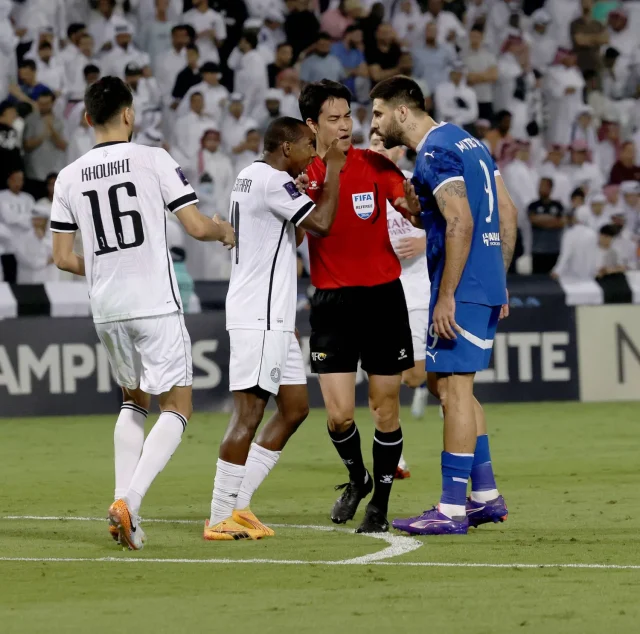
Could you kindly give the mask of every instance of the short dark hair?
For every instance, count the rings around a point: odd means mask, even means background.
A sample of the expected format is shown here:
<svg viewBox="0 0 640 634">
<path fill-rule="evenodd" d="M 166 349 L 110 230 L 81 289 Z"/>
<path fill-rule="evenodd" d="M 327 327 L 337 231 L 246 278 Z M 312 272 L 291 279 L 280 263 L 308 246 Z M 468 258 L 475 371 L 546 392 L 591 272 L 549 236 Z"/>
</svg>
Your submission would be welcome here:
<svg viewBox="0 0 640 634">
<path fill-rule="evenodd" d="M 616 237 L 620 232 L 620 228 L 615 225 L 611 224 L 606 224 L 600 228 L 600 234 L 611 237 Z"/>
<path fill-rule="evenodd" d="M 345 99 L 349 105 L 351 105 L 352 95 L 348 88 L 342 84 L 331 80 L 323 79 L 322 81 L 307 84 L 301 93 L 298 101 L 301 114 L 303 121 L 310 119 L 317 122 L 323 105 L 327 100 L 340 99 Z"/>
<path fill-rule="evenodd" d="M 171 32 L 172 35 L 181 30 L 183 30 L 188 32 L 188 25 L 183 24 L 179 24 L 172 27 Z"/>
<path fill-rule="evenodd" d="M 12 109 L 17 110 L 17 108 L 16 104 L 11 102 L 7 100 L 6 100 L 0 103 L 0 116 L 3 116 L 6 112 L 7 110 Z"/>
<path fill-rule="evenodd" d="M 55 95 L 53 91 L 52 91 L 48 88 L 43 88 L 38 95 L 37 99 L 39 99 L 43 97 L 50 97 L 54 102 L 55 100 Z"/>
<path fill-rule="evenodd" d="M 354 32 L 363 30 L 363 28 L 359 23 L 355 23 L 350 25 L 345 29 L 344 35 Z"/>
<path fill-rule="evenodd" d="M 74 23 L 70 24 L 67 30 L 67 36 L 69 40 L 72 36 L 86 28 L 86 25 L 83 23 Z"/>
<path fill-rule="evenodd" d="M 475 22 L 472 27 L 471 31 L 481 32 L 480 33 L 484 34 L 484 26 L 482 22 Z"/>
<path fill-rule="evenodd" d="M 327 40 L 332 41 L 333 39 L 327 32 L 321 31 L 317 34 L 316 38 L 316 42 L 322 40 Z"/>
<path fill-rule="evenodd" d="M 585 198 L 585 193 L 583 189 L 579 187 L 572 191 L 570 198 L 573 198 L 578 196 L 581 197 Z"/>
<path fill-rule="evenodd" d="M 131 91 L 124 81 L 117 77 L 111 76 L 107 76 L 100 79 L 86 89 L 84 99 L 86 111 L 94 125 L 101 126 L 105 125 L 121 112 L 125 108 L 131 107 L 133 100 L 133 96 Z"/>
<path fill-rule="evenodd" d="M 512 117 L 512 113 L 509 111 L 505 109 L 504 109 L 497 112 L 494 117 L 494 120 L 496 123 L 500 121 L 506 117 Z"/>
<path fill-rule="evenodd" d="M 275 119 L 268 127 L 265 133 L 264 140 L 264 151 L 268 153 L 275 152 L 284 142 L 295 143 L 303 136 L 306 125 L 304 122 L 292 117 L 285 116 Z"/>
<path fill-rule="evenodd" d="M 190 101 L 194 98 L 192 97 L 198 96 L 202 98 L 203 98 L 203 93 L 199 91 L 194 91 L 190 96 Z"/>
<path fill-rule="evenodd" d="M 45 179 L 45 183 L 48 183 L 51 179 L 56 180 L 58 176 L 58 173 L 56 172 L 51 172 L 47 174 Z"/>
<path fill-rule="evenodd" d="M 190 44 L 186 46 L 186 50 L 192 50 L 199 54 L 199 50 L 197 45 L 193 44 Z"/>
<path fill-rule="evenodd" d="M 52 49 L 51 43 L 45 40 L 38 44 L 38 50 L 47 49 Z"/>
<path fill-rule="evenodd" d="M 100 70 L 97 65 L 91 64 L 89 64 L 84 67 L 83 72 L 85 79 L 91 74 L 100 74 Z"/>
<path fill-rule="evenodd" d="M 382 81 L 377 84 L 370 92 L 370 97 L 372 100 L 377 99 L 397 104 L 401 103 L 412 109 L 417 110 L 426 111 L 424 95 L 419 85 L 412 79 L 406 76 L 398 75 Z"/>
<path fill-rule="evenodd" d="M 605 51 L 604 55 L 605 59 L 610 59 L 614 60 L 618 58 L 620 55 L 620 53 L 616 48 L 612 47 L 608 47 Z"/>
<path fill-rule="evenodd" d="M 30 59 L 25 59 L 21 60 L 18 66 L 19 69 L 25 68 L 29 68 L 33 70 L 34 72 L 36 69 L 36 65 L 34 60 Z"/>
<path fill-rule="evenodd" d="M 252 49 L 256 49 L 258 45 L 258 36 L 255 30 L 245 29 L 242 33 L 242 39 L 245 39 Z"/>
<path fill-rule="evenodd" d="M 286 41 L 279 43 L 276 48 L 276 51 L 279 51 L 281 48 L 286 47 L 292 47 L 292 44 L 287 41 Z"/>
</svg>

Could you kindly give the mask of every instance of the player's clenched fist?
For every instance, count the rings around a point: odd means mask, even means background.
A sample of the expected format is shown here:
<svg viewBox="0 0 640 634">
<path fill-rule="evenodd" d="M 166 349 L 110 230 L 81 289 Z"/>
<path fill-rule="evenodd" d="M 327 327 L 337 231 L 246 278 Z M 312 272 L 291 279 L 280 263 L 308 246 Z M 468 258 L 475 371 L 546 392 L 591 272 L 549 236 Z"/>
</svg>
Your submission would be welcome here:
<svg viewBox="0 0 640 634">
<path fill-rule="evenodd" d="M 337 147 L 338 139 L 335 139 L 332 143 L 325 155 L 324 160 L 327 165 L 338 169 L 342 169 L 346 161 L 346 154 L 341 150 Z"/>
<path fill-rule="evenodd" d="M 235 234 L 233 226 L 228 222 L 222 219 L 216 214 L 213 219 L 214 223 L 218 225 L 222 231 L 222 235 L 219 241 L 229 250 L 235 247 Z"/>
<path fill-rule="evenodd" d="M 456 339 L 456 332 L 460 332 L 461 328 L 457 324 L 455 320 L 455 312 L 456 304 L 453 296 L 445 296 L 439 294 L 438 299 L 434 308 L 432 320 L 435 332 L 439 336 L 448 340 Z"/>
</svg>

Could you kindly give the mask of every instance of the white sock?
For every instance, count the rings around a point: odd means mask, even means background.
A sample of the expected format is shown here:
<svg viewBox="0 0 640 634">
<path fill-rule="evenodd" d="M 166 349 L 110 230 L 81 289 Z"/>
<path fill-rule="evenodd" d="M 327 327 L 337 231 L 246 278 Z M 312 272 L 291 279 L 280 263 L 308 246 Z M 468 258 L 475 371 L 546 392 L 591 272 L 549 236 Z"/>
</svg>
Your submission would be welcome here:
<svg viewBox="0 0 640 634">
<path fill-rule="evenodd" d="M 134 473 L 128 490 L 125 496 L 129 504 L 130 511 L 137 516 L 143 498 L 154 480 L 167 464 L 180 443 L 183 432 L 187 424 L 187 419 L 179 413 L 171 411 L 163 411 L 144 442 L 142 454 Z"/>
<path fill-rule="evenodd" d="M 499 495 L 498 489 L 490 489 L 492 490 L 480 491 L 471 491 L 471 496 L 472 501 L 480 503 L 486 503 L 497 498 Z"/>
<path fill-rule="evenodd" d="M 125 496 L 141 455 L 145 436 L 144 428 L 148 412 L 143 408 L 133 403 L 128 402 L 123 404 L 114 429 L 115 484 L 114 500 L 120 499 Z"/>
<path fill-rule="evenodd" d="M 456 505 L 439 503 L 438 508 L 439 512 L 450 518 L 459 517 L 465 518 L 466 514 L 466 509 L 464 505 Z"/>
<path fill-rule="evenodd" d="M 235 507 L 239 491 L 246 473 L 246 467 L 243 465 L 237 465 L 218 458 L 211 505 L 210 526 L 213 526 L 230 517 Z"/>
<path fill-rule="evenodd" d="M 244 509 L 249 506 L 253 495 L 265 479 L 280 457 L 281 452 L 269 450 L 260 446 L 253 442 L 246 463 L 246 472 L 241 485 L 237 498 L 235 508 L 240 509 Z"/>
</svg>

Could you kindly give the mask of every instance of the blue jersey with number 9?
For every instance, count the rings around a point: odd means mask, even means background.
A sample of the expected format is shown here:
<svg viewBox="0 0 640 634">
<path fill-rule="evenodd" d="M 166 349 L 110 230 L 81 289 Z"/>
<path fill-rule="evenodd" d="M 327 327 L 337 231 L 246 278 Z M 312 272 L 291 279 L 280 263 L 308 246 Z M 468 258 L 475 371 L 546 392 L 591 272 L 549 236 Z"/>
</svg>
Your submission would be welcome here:
<svg viewBox="0 0 640 634">
<path fill-rule="evenodd" d="M 486 146 L 460 127 L 450 123 L 441 123 L 430 130 L 417 149 L 416 165 L 412 181 L 420 198 L 423 211 L 421 215 L 427 238 L 427 258 L 431 284 L 432 305 L 437 298 L 445 262 L 445 236 L 447 224 L 435 200 L 435 195 L 442 186 L 455 181 L 464 181 L 474 225 L 471 247 L 465 268 L 455 294 L 456 301 L 495 306 L 506 304 L 506 281 L 501 246 L 495 175 L 499 174 L 497 167 Z"/>
</svg>

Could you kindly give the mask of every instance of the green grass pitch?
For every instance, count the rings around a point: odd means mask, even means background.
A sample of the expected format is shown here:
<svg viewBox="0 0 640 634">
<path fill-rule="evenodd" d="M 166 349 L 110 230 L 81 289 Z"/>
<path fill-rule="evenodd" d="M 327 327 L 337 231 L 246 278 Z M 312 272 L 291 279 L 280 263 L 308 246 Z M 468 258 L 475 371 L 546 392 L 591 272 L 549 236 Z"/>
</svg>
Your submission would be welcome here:
<svg viewBox="0 0 640 634">
<path fill-rule="evenodd" d="M 255 542 L 209 543 L 201 539 L 203 519 L 208 515 L 218 444 L 227 421 L 226 414 L 195 415 L 173 460 L 153 486 L 142 507 L 143 518 L 190 521 L 186 523 L 146 523 L 147 547 L 139 553 L 121 551 L 108 536 L 105 521 L 11 519 L 7 516 L 104 518 L 112 495 L 112 435 L 115 416 L 0 420 L 0 517 L 0 631 L 4 634 L 132 631 L 144 634 L 220 632 L 375 634 L 410 629 L 428 633 L 438 627 L 477 634 L 632 632 L 640 629 L 640 511 L 638 445 L 639 404 L 542 404 L 486 406 L 498 483 L 511 511 L 507 523 L 473 530 L 466 536 L 399 540 L 418 549 L 364 564 L 306 563 L 339 562 L 378 553 L 391 546 L 381 540 L 348 532 L 286 527 L 276 529 L 276 537 Z M 328 513 L 337 495 L 332 486 L 345 481 L 345 471 L 327 437 L 323 411 L 315 410 L 284 452 L 281 460 L 254 499 L 253 509 L 265 523 L 332 527 Z M 438 500 L 441 423 L 435 407 L 429 407 L 424 421 L 412 421 L 408 411 L 403 412 L 405 452 L 413 477 L 393 485 L 390 517 L 419 512 Z M 372 428 L 367 411 L 359 411 L 357 417 L 369 466 Z M 570 567 L 574 564 L 603 564 L 602 568 Z"/>
</svg>

